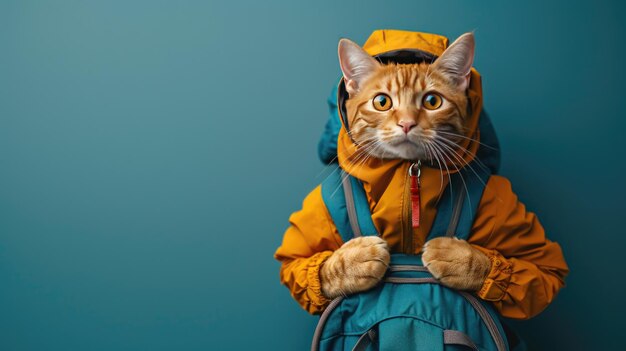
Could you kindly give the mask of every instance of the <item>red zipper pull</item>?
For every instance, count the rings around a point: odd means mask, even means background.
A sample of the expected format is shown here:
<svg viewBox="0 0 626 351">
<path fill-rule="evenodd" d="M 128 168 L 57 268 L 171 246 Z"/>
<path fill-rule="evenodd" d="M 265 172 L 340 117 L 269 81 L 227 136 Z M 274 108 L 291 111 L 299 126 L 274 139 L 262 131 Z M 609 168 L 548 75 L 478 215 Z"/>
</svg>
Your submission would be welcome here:
<svg viewBox="0 0 626 351">
<path fill-rule="evenodd" d="M 411 195 L 412 221 L 412 227 L 415 228 L 419 227 L 420 221 L 420 177 L 421 169 L 420 171 L 421 161 L 419 161 L 411 165 L 409 169 L 409 173 L 411 180 L 411 185 L 410 189 Z M 418 167 L 416 171 L 413 171 L 414 167 Z"/>
</svg>

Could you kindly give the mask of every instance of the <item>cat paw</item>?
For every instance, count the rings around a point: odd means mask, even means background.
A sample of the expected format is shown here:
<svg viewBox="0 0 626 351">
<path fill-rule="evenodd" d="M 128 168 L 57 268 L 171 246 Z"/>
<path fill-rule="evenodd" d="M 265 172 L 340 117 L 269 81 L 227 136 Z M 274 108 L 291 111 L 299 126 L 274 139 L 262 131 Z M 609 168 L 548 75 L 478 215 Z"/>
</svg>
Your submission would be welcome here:
<svg viewBox="0 0 626 351">
<path fill-rule="evenodd" d="M 338 250 L 333 253 L 323 265 L 320 271 L 321 288 L 324 295 L 328 298 L 334 298 L 338 296 L 345 296 L 370 289 L 376 285 L 383 277 L 388 267 L 390 259 L 390 255 L 387 243 L 382 239 L 376 236 L 367 236 L 353 239 L 342 245 Z"/>
<path fill-rule="evenodd" d="M 462 290 L 475 291 L 480 289 L 489 272 L 491 265 L 489 258 L 483 253 L 477 249 L 473 248 L 467 241 L 455 238 L 442 237 L 430 240 L 425 244 L 423 249 L 422 260 L 424 264 L 434 277 L 439 280 L 442 284 L 455 289 Z"/>
</svg>

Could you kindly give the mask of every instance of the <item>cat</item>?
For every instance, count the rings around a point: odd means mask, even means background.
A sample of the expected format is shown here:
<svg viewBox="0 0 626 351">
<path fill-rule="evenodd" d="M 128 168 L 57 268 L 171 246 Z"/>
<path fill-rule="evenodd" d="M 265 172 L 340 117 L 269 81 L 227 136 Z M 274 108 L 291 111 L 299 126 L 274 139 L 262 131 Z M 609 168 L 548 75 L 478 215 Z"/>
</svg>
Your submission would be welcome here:
<svg viewBox="0 0 626 351">
<path fill-rule="evenodd" d="M 349 99 L 345 102 L 352 140 L 371 157 L 411 160 L 434 159 L 441 164 L 449 162 L 446 150 L 461 141 L 465 133 L 464 122 L 467 113 L 468 101 L 466 94 L 474 55 L 475 41 L 473 33 L 467 33 L 457 38 L 434 63 L 402 64 L 381 64 L 356 44 L 348 39 L 342 39 L 339 43 L 339 59 Z M 382 238 L 369 236 L 352 239 L 344 244 L 327 259 L 320 271 L 321 288 L 324 295 L 330 299 L 367 290 L 378 284 L 386 272 L 390 257 L 388 245 Z M 443 237 L 431 240 L 424 245 L 422 259 L 429 271 L 446 286 L 462 290 L 479 290 L 490 271 L 491 261 L 486 255 L 463 240 Z"/>
<path fill-rule="evenodd" d="M 339 41 L 339 63 L 343 76 L 331 101 L 331 116 L 339 115 L 338 135 L 325 133 L 322 141 L 333 148 L 338 165 L 361 184 L 368 202 L 372 221 L 379 236 L 366 236 L 344 241 L 329 211 L 320 184 L 306 196 L 301 210 L 294 212 L 275 258 L 281 262 L 280 279 L 289 289 L 295 300 L 307 311 L 314 314 L 322 313 L 336 297 L 365 291 L 377 285 L 385 274 L 390 261 L 390 254 L 421 255 L 424 265 L 440 283 L 454 289 L 469 291 L 484 301 L 489 301 L 503 317 L 522 319 L 536 315 L 553 301 L 569 271 L 559 244 L 546 238 L 544 230 L 534 213 L 528 211 L 515 194 L 508 179 L 496 174 L 499 153 L 489 160 L 479 158 L 476 152 L 483 149 L 482 137 L 489 135 L 487 127 L 482 135 L 478 121 L 483 121 L 481 76 L 473 67 L 475 40 L 473 33 L 465 33 L 449 45 L 447 38 L 435 34 L 394 30 L 378 30 L 373 32 L 362 48 L 346 38 Z M 465 240 L 449 237 L 427 240 L 438 210 L 438 202 L 447 186 L 452 190 L 452 176 L 476 173 L 471 164 L 485 166 L 484 160 L 491 171 L 476 205 L 471 226 Z"/>
</svg>

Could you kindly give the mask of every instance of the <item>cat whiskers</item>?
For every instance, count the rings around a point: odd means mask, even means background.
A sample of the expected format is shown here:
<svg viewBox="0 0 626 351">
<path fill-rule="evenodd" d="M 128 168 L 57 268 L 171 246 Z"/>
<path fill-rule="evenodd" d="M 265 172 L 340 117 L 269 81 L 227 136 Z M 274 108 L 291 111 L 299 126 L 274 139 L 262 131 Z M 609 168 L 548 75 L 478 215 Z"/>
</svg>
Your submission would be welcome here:
<svg viewBox="0 0 626 351">
<path fill-rule="evenodd" d="M 467 149 L 447 138 L 437 135 L 442 141 L 447 143 L 453 147 L 459 148 L 463 152 L 473 157 L 484 172 L 489 173 L 489 167 L 484 164 L 477 155 L 471 152 Z M 438 130 L 437 133 L 440 134 L 451 135 L 449 136 L 457 137 L 468 140 L 472 142 L 475 142 L 487 148 L 497 151 L 499 149 L 481 142 L 475 139 L 456 133 L 452 133 Z"/>
<path fill-rule="evenodd" d="M 448 132 L 437 130 L 437 133 L 440 134 L 451 135 L 449 136 L 457 137 L 469 140 L 470 141 L 475 142 L 483 146 L 493 150 L 497 150 L 499 149 L 489 145 L 488 145 L 477 140 L 466 136 L 461 134 Z"/>
<path fill-rule="evenodd" d="M 482 163 L 483 170 L 487 174 L 489 174 L 488 167 L 478 159 L 478 157 L 473 154 L 466 149 L 456 144 L 451 141 L 444 138 L 443 138 L 439 140 L 443 140 L 456 146 L 463 151 L 463 150 L 467 151 L 468 154 L 473 155 L 477 162 L 478 161 L 481 165 Z M 461 158 L 459 154 L 455 152 L 456 156 L 460 158 L 462 162 L 470 168 L 474 174 L 485 187 L 485 188 L 488 187 L 488 183 L 487 185 L 474 169 L 468 162 Z M 499 201 L 503 201 L 497 194 L 495 198 Z"/>
<path fill-rule="evenodd" d="M 453 149 L 433 138 L 433 145 L 436 149 L 440 150 L 444 157 L 448 159 L 453 167 L 456 169 L 463 184 L 468 200 L 470 205 L 470 209 L 472 208 L 471 201 L 469 196 L 469 192 L 467 186 L 467 184 L 459 168 L 446 151 L 451 150 L 456 154 Z M 452 187 L 451 188 L 451 199 L 453 198 Z M 443 148 L 447 148 L 447 150 Z"/>
<path fill-rule="evenodd" d="M 332 171 L 325 176 L 324 181 L 329 177 L 335 172 L 339 171 L 340 167 L 334 162 L 338 159 L 338 155 L 335 155 L 328 163 L 327 165 L 323 167 L 321 171 L 316 175 L 316 178 L 320 177 L 323 174 L 330 168 L 332 168 Z M 349 159 L 355 156 L 355 155 L 359 155 L 362 151 L 362 149 L 357 149 L 357 151 L 351 155 L 350 154 Z M 368 144 L 367 143 L 376 139 L 375 137 L 371 137 L 371 138 L 366 139 L 362 142 L 366 144 Z M 350 131 L 347 133 L 350 134 Z"/>
<path fill-rule="evenodd" d="M 438 137 L 438 139 L 447 144 L 454 149 L 458 150 L 470 156 L 475 160 L 481 171 L 485 172 L 485 174 L 489 174 L 489 167 L 484 164 L 480 159 L 478 156 L 462 146 L 446 138 L 442 137 Z M 458 155 L 461 156 L 463 155 Z"/>
<path fill-rule="evenodd" d="M 428 154 L 430 162 L 432 163 L 433 157 L 439 166 L 440 176 L 440 187 L 439 191 L 440 193 L 443 187 L 443 172 L 441 163 L 438 158 L 429 142 L 425 142 L 426 143 L 423 143 L 424 147 Z"/>
<path fill-rule="evenodd" d="M 356 169 L 358 166 L 362 167 L 372 155 L 370 152 L 381 146 L 381 142 L 375 138 L 369 138 L 374 142 L 370 142 L 364 145 L 363 143 L 361 144 L 362 148 L 360 148 L 355 152 L 349 156 L 350 163 L 346 166 L 344 170 L 346 174 L 342 177 L 341 182 L 331 194 L 330 197 L 332 198 L 341 187 L 343 182 L 349 177 L 349 173 Z M 341 167 L 337 167 L 337 171 Z"/>
<path fill-rule="evenodd" d="M 448 185 L 450 189 L 450 195 L 451 193 L 450 199 L 451 207 L 453 203 L 452 198 L 453 200 L 453 191 L 451 174 L 446 161 L 444 157 L 445 153 L 436 145 L 436 141 L 434 139 L 430 139 L 429 145 L 435 153 L 437 161 L 438 161 L 440 168 L 440 169 L 443 174 L 443 168 L 441 167 L 442 163 L 443 165 L 446 169 L 446 173 L 448 177 Z"/>
<path fill-rule="evenodd" d="M 351 164 L 349 169 L 346 169 L 346 173 L 354 171 L 353 170 L 357 172 L 361 170 L 364 165 L 368 162 L 368 160 L 374 156 L 374 152 L 383 144 L 382 141 L 381 141 L 377 139 L 369 145 L 368 149 L 367 147 L 366 155 L 363 157 L 358 161 L 356 161 Z"/>
<path fill-rule="evenodd" d="M 463 166 L 467 166 L 475 175 L 479 179 L 483 185 L 487 186 L 470 163 L 469 163 L 453 148 L 455 147 L 462 150 L 475 157 L 476 161 L 479 162 L 478 158 L 466 149 L 451 141 L 442 137 L 436 136 L 436 140 L 442 142 L 441 145 L 449 150 L 454 155 L 457 160 L 461 162 Z M 486 167 L 483 163 L 483 167 L 482 171 L 486 172 Z M 448 145 L 445 144 L 448 143 Z"/>
<path fill-rule="evenodd" d="M 360 171 L 363 166 L 372 156 L 371 152 L 380 146 L 380 141 L 376 140 L 367 147 L 362 150 L 364 150 L 359 157 L 346 167 L 345 171 L 345 175 L 342 176 L 341 182 L 333 192 L 331 195 L 332 198 L 336 192 L 342 187 L 343 182 L 347 180 L 350 175 L 350 173 L 354 171 L 358 166 Z"/>
</svg>

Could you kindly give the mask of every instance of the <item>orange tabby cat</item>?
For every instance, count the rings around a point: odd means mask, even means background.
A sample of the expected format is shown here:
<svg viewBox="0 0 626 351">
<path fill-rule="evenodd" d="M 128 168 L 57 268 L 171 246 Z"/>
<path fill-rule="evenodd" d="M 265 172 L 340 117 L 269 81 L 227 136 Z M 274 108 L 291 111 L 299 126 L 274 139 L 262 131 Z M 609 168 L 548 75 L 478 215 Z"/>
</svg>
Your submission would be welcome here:
<svg viewBox="0 0 626 351">
<path fill-rule="evenodd" d="M 345 240 L 333 218 L 321 185 L 314 188 L 303 201 L 302 209 L 293 213 L 275 258 L 281 262 L 280 279 L 300 305 L 312 314 L 322 313 L 330 304 L 332 298 L 371 289 L 382 279 L 390 260 L 390 254 L 421 255 L 425 266 L 443 284 L 456 289 L 470 291 L 482 300 L 490 302 L 502 316 L 510 318 L 529 318 L 539 313 L 552 302 L 561 288 L 569 271 L 559 244 L 548 239 L 537 217 L 519 201 L 508 179 L 495 173 L 498 165 L 485 166 L 477 153 L 489 138 L 482 139 L 480 124 L 483 115 L 481 76 L 472 66 L 475 45 L 473 33 L 462 35 L 450 46 L 446 37 L 434 34 L 395 30 L 376 30 L 365 43 L 366 51 L 348 39 L 339 42 L 339 55 L 343 78 L 337 88 L 338 92 L 331 100 L 331 122 L 342 123 L 337 135 L 323 134 L 329 155 L 335 155 L 340 168 L 359 182 L 368 202 L 372 222 L 378 235 Z M 458 176 L 463 183 L 454 183 L 461 188 L 465 183 L 463 173 L 475 172 L 472 164 L 489 169 L 479 201 L 473 204 L 472 223 L 466 240 L 444 237 L 427 241 L 439 208 L 439 202 L 449 184 L 452 192 L 452 175 Z"/>
<path fill-rule="evenodd" d="M 467 113 L 467 90 L 474 53 L 474 37 L 472 33 L 467 33 L 456 40 L 434 63 L 406 64 L 380 64 L 356 44 L 344 38 L 339 42 L 339 58 L 349 98 L 346 103 L 351 136 L 354 142 L 364 150 L 358 157 L 399 158 L 409 160 L 427 159 L 434 160 L 441 165 L 455 162 L 450 152 L 465 133 L 463 123 Z M 385 273 L 390 257 L 387 243 L 379 237 L 360 237 L 347 242 L 331 255 L 320 270 L 321 290 L 327 298 L 368 290 L 378 283 Z M 489 272 L 491 262 L 487 256 L 463 240 L 442 237 L 428 241 L 424 247 L 422 259 L 428 270 L 446 286 L 463 290 L 479 290 Z"/>
</svg>

